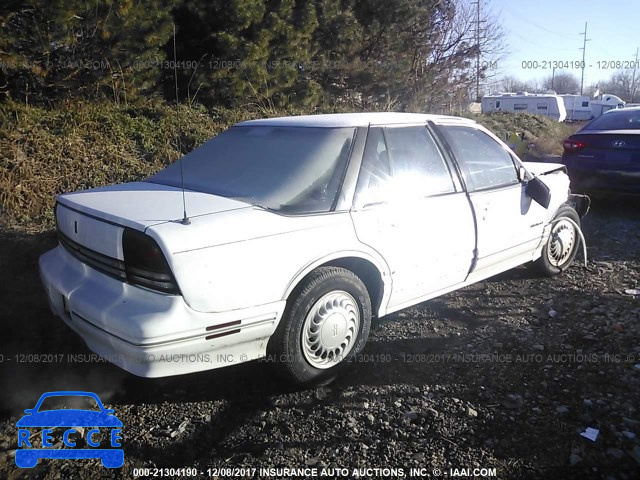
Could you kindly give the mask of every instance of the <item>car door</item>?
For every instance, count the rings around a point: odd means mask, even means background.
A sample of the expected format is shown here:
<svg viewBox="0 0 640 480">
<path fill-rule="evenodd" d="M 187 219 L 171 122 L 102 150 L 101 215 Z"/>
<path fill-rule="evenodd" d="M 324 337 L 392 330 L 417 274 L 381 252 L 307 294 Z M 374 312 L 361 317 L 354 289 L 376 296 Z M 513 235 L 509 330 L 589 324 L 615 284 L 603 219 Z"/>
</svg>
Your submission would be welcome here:
<svg viewBox="0 0 640 480">
<path fill-rule="evenodd" d="M 407 126 L 370 127 L 353 208 L 351 213 L 357 236 L 364 243 L 378 251 L 388 263 L 392 277 L 392 291 L 388 307 L 391 311 L 416 302 L 422 297 L 465 280 L 473 261 L 475 241 L 474 221 L 470 204 L 458 180 L 424 124 Z"/>
<path fill-rule="evenodd" d="M 544 228 L 545 209 L 525 194 L 526 183 L 520 181 L 515 161 L 510 151 L 495 137 L 480 127 L 468 125 L 440 125 L 436 128 L 443 134 L 454 154 L 475 212 L 478 231 L 478 259 L 473 273 L 469 278 L 470 282 L 476 277 L 487 277 L 487 270 L 491 270 L 495 273 L 525 262 L 539 244 Z"/>
</svg>

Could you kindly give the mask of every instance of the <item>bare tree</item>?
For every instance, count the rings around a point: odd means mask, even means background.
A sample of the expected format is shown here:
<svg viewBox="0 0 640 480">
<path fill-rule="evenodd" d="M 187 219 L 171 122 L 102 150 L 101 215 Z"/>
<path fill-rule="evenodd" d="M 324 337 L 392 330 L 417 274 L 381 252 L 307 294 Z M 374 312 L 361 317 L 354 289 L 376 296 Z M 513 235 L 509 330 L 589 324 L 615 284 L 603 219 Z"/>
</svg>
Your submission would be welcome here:
<svg viewBox="0 0 640 480">
<path fill-rule="evenodd" d="M 611 75 L 609 80 L 599 82 L 600 92 L 607 93 L 618 96 L 624 100 L 624 101 L 631 102 L 635 94 L 632 90 L 637 90 L 637 78 L 635 83 L 633 80 L 633 70 L 619 70 Z"/>
<path fill-rule="evenodd" d="M 560 94 L 576 94 L 580 89 L 580 83 L 576 76 L 567 72 L 558 72 L 546 77 L 542 81 L 542 87 L 547 90 L 553 90 Z"/>
<path fill-rule="evenodd" d="M 535 90 L 532 84 L 528 82 L 525 82 L 513 76 L 505 75 L 500 80 L 499 84 L 502 91 L 507 92 L 530 91 Z"/>
<path fill-rule="evenodd" d="M 489 11 L 485 9 L 481 10 L 479 20 L 477 15 L 478 11 L 469 0 L 453 0 L 448 15 L 442 15 L 432 26 L 428 43 L 429 48 L 423 58 L 417 58 L 417 64 L 424 73 L 427 81 L 418 86 L 414 99 L 424 94 L 428 110 L 455 110 L 460 108 L 470 99 L 482 96 L 487 80 L 496 76 L 498 72 L 497 66 L 505 53 L 504 33 L 500 25 Z M 475 92 L 478 80 L 482 87 L 481 92 Z M 477 30 L 478 19 L 481 26 L 480 35 Z"/>
</svg>

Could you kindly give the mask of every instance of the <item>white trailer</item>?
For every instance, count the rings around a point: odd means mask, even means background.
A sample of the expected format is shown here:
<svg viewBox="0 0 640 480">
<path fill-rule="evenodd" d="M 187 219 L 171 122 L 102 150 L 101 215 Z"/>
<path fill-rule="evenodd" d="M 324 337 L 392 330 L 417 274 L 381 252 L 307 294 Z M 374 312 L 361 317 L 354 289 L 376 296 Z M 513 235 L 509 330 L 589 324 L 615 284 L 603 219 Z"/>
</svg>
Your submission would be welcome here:
<svg viewBox="0 0 640 480">
<path fill-rule="evenodd" d="M 504 93 L 484 96 L 482 99 L 482 113 L 502 112 L 525 113 L 537 114 L 547 116 L 561 122 L 566 119 L 566 111 L 564 103 L 561 97 L 555 94 L 530 94 L 526 92 L 519 92 L 517 93 Z"/>
<path fill-rule="evenodd" d="M 567 114 L 567 120 L 574 121 L 580 121 L 589 120 L 593 118 L 591 98 L 588 96 L 573 94 L 562 94 L 560 96 L 564 103 Z"/>
<path fill-rule="evenodd" d="M 602 94 L 592 100 L 589 96 L 571 94 L 559 95 L 563 99 L 567 113 L 567 120 L 589 120 L 598 116 L 609 110 L 619 108 L 625 108 L 625 103 L 620 97 L 609 94 Z"/>
</svg>

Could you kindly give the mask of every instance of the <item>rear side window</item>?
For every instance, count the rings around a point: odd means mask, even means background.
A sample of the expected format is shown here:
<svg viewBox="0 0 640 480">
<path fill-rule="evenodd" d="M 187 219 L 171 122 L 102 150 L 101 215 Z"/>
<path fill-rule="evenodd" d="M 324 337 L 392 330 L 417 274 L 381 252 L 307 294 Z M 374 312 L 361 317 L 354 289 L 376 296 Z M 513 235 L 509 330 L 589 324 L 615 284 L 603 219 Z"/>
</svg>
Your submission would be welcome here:
<svg viewBox="0 0 640 480">
<path fill-rule="evenodd" d="M 463 126 L 441 126 L 440 128 L 451 147 L 461 168 L 468 190 L 473 191 L 508 186 L 518 183 L 517 172 L 511 156 L 500 144 L 487 134 L 475 128 Z"/>
<path fill-rule="evenodd" d="M 612 112 L 598 117 L 593 120 L 583 128 L 584 131 L 595 130 L 615 130 L 636 129 L 640 129 L 640 109 L 636 110 L 633 110 Z"/>
<path fill-rule="evenodd" d="M 386 145 L 382 128 L 378 127 L 371 127 L 369 130 L 365 147 L 364 154 L 356 191 L 356 203 L 369 204 L 387 201 L 383 186 L 384 187 L 390 179 L 390 170 Z"/>
<path fill-rule="evenodd" d="M 417 195 L 426 196 L 454 192 L 455 189 L 449 169 L 437 146 L 425 126 L 412 126 L 410 127 L 387 127 L 385 131 L 391 169 L 391 175 L 395 184 L 401 188 L 411 188 Z"/>
</svg>

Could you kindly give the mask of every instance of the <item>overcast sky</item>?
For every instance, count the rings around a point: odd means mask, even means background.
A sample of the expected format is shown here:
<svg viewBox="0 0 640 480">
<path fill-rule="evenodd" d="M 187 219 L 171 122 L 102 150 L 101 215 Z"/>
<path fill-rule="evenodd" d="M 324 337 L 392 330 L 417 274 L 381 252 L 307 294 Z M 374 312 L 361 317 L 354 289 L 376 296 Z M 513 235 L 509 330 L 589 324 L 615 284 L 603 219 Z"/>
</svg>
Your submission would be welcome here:
<svg viewBox="0 0 640 480">
<path fill-rule="evenodd" d="M 582 58 L 582 48 L 584 25 L 588 22 L 586 52 L 585 87 L 607 79 L 615 69 L 605 68 L 612 61 L 634 61 L 636 49 L 640 44 L 640 0 L 482 0 L 483 8 L 489 8 L 501 24 L 506 36 L 505 41 L 508 52 L 499 65 L 499 72 L 525 80 L 540 79 L 552 74 L 551 68 L 543 69 L 541 64 L 545 61 L 569 61 L 580 62 Z M 538 68 L 523 68 L 523 62 L 538 62 Z M 580 79 L 581 69 L 568 70 Z"/>
</svg>

